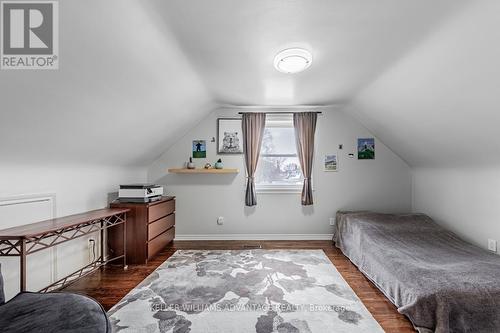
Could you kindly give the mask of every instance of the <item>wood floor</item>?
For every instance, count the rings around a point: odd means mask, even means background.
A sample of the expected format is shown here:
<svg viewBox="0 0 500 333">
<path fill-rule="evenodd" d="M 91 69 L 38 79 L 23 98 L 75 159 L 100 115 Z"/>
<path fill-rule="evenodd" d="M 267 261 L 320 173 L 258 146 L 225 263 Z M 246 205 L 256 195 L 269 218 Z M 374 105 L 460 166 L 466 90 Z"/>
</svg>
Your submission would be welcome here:
<svg viewBox="0 0 500 333">
<path fill-rule="evenodd" d="M 396 309 L 378 289 L 336 248 L 328 241 L 176 241 L 147 264 L 130 266 L 125 272 L 120 266 L 107 266 L 67 287 L 66 291 L 76 292 L 90 296 L 98 300 L 107 311 L 178 249 L 242 249 L 244 245 L 260 245 L 265 249 L 322 249 L 374 317 L 386 332 L 397 333 L 415 332 L 407 318 L 398 313 Z"/>
</svg>

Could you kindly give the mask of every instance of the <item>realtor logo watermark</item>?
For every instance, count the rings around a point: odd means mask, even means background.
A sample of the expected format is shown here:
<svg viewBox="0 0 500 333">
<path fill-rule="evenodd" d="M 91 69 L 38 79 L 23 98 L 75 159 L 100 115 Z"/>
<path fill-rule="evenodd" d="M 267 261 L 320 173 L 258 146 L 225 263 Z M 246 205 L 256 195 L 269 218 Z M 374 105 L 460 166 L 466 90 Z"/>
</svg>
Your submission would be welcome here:
<svg viewBox="0 0 500 333">
<path fill-rule="evenodd" d="M 0 1 L 1 12 L 0 16 L 1 24 L 0 69 L 58 69 L 59 61 L 59 51 L 58 44 L 59 38 L 58 27 L 58 1 Z"/>
</svg>

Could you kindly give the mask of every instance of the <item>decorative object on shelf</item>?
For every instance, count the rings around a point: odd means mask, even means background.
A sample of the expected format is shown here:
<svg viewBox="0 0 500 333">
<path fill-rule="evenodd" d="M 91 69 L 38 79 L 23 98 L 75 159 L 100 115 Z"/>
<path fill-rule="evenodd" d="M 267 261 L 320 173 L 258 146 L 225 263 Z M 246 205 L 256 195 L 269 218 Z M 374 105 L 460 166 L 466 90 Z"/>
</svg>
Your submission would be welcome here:
<svg viewBox="0 0 500 333">
<path fill-rule="evenodd" d="M 374 138 L 358 138 L 358 159 L 360 160 L 369 159 L 375 159 L 375 142 Z"/>
<path fill-rule="evenodd" d="M 192 149 L 193 158 L 206 158 L 206 141 L 204 140 L 193 140 Z"/>
<path fill-rule="evenodd" d="M 217 154 L 243 154 L 243 145 L 241 140 L 241 134 L 242 130 L 241 125 L 241 118 L 217 118 Z"/>
<path fill-rule="evenodd" d="M 325 154 L 324 165 L 324 171 L 329 172 L 333 172 L 338 171 L 338 163 L 337 154 L 327 154 L 326 156 Z"/>
<path fill-rule="evenodd" d="M 212 167 L 211 163 L 206 163 L 204 167 L 206 169 L 211 169 Z"/>
<path fill-rule="evenodd" d="M 192 156 L 191 158 L 190 156 L 189 161 L 187 164 L 187 169 L 195 169 L 195 165 L 192 160 Z"/>
<path fill-rule="evenodd" d="M 215 169 L 223 169 L 223 164 L 221 159 L 219 158 L 215 164 L 215 166 L 214 164 Z"/>
<path fill-rule="evenodd" d="M 194 169 L 178 168 L 172 168 L 167 170 L 169 173 L 180 174 L 237 174 L 239 173 L 239 169 L 227 168 L 221 169 L 209 168 L 211 169 L 199 168 Z"/>
</svg>

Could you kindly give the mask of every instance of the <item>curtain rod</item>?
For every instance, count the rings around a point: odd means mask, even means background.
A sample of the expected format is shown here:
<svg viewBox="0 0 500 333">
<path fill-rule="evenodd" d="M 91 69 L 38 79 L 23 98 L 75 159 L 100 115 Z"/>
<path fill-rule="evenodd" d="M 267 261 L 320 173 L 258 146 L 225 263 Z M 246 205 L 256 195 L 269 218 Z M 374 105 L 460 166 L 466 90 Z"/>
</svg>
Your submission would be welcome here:
<svg viewBox="0 0 500 333">
<path fill-rule="evenodd" d="M 299 113 L 303 113 L 303 111 L 291 112 L 279 112 L 275 111 L 277 112 L 238 112 L 238 114 L 255 113 L 275 114 L 290 114 Z M 310 111 L 310 113 L 314 113 L 321 114 L 323 113 L 320 111 Z M 308 110 L 307 112 L 309 112 Z"/>
</svg>

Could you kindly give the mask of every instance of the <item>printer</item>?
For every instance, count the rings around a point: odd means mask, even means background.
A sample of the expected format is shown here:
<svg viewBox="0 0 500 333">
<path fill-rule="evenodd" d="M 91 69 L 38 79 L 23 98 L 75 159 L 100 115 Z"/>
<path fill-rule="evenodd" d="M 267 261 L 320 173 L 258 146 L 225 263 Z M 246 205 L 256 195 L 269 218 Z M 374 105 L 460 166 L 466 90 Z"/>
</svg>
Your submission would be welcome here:
<svg viewBox="0 0 500 333">
<path fill-rule="evenodd" d="M 120 202 L 145 203 L 152 202 L 161 199 L 163 192 L 163 186 L 154 184 L 130 184 L 126 185 L 120 185 L 118 195 Z"/>
</svg>

